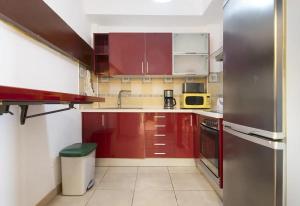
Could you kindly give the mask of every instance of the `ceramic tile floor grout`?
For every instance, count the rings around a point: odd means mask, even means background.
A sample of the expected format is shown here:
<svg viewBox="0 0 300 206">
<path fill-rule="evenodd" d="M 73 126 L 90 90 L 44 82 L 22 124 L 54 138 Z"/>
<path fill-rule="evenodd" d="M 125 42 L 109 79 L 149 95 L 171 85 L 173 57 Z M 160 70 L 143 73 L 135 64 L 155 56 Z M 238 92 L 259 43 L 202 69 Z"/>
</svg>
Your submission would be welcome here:
<svg viewBox="0 0 300 206">
<path fill-rule="evenodd" d="M 175 189 L 174 186 L 171 175 L 169 167 L 167 167 L 168 172 L 172 186 L 173 191 L 176 201 L 177 206 L 179 206 L 178 199 L 176 195 Z"/>
<path fill-rule="evenodd" d="M 141 167 L 137 167 L 137 172 L 134 186 L 133 195 L 132 199 L 131 206 L 133 206 L 135 193 L 137 181 L 138 180 L 139 168 Z"/>
<path fill-rule="evenodd" d="M 170 189 L 149 189 L 149 191 L 168 191 L 172 192 L 174 200 L 176 201 L 176 206 L 180 206 L 181 205 L 179 199 L 182 198 L 182 194 L 190 192 L 214 192 L 214 190 L 212 189 L 188 189 L 176 188 L 174 184 L 175 184 L 173 178 L 177 178 L 175 177 L 172 178 L 172 174 L 196 174 L 200 176 L 204 176 L 203 175 L 200 171 L 196 172 L 187 170 L 177 171 L 173 168 L 174 171 L 172 171 L 172 167 L 165 166 L 163 167 L 156 167 L 158 168 L 162 168 L 167 169 L 167 173 L 170 181 L 171 187 Z M 104 167 L 106 168 L 103 173 L 99 173 L 97 174 L 101 174 L 99 179 L 92 190 L 93 190 L 91 195 L 87 198 L 87 202 L 83 206 L 88 206 L 92 203 L 92 199 L 97 197 L 97 192 L 95 192 L 101 190 L 104 191 L 128 191 L 128 189 L 120 188 L 110 188 L 112 189 L 106 188 L 99 188 L 98 186 L 102 183 L 105 178 L 111 171 L 110 169 L 114 167 Z M 134 183 L 134 188 L 130 189 L 132 196 L 131 200 L 129 205 L 132 206 L 135 204 L 135 200 L 137 193 L 137 184 L 139 180 L 139 176 L 144 173 L 143 172 L 141 168 L 145 168 L 141 166 L 137 167 L 135 167 L 136 171 Z M 145 175 L 146 174 L 153 174 L 160 175 L 161 173 L 160 171 L 156 172 L 155 169 L 152 173 L 150 168 L 150 172 L 146 171 Z M 135 174 L 134 173 L 134 172 L 129 171 L 129 173 Z M 177 196 L 177 192 L 179 192 L 179 196 Z M 162 174 L 165 174 L 164 170 Z M 125 167 L 123 168 L 127 168 L 129 167 Z M 127 173 L 126 171 L 125 174 Z"/>
<path fill-rule="evenodd" d="M 88 205 L 90 201 L 94 195 L 97 189 L 97 185 L 100 184 L 100 183 L 103 179 L 107 173 L 108 172 L 108 168 L 106 168 L 106 169 L 103 176 L 101 177 L 98 183 L 93 186 L 95 188 L 91 188 L 93 189 L 93 191 L 91 195 L 88 199 L 88 200 L 85 205 L 85 206 L 89 206 Z M 97 170 L 97 167 L 96 168 Z"/>
</svg>

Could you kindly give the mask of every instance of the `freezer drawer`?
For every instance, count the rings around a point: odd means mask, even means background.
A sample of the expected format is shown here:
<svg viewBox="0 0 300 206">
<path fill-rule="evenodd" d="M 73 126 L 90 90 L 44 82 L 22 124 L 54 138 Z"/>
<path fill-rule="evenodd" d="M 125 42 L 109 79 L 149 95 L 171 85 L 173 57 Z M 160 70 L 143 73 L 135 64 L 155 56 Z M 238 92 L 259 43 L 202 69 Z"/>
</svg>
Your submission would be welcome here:
<svg viewBox="0 0 300 206">
<path fill-rule="evenodd" d="M 224 198 L 224 206 L 283 206 L 283 164 L 284 144 L 282 143 L 274 142 L 243 134 L 227 128 L 224 128 Z"/>
</svg>

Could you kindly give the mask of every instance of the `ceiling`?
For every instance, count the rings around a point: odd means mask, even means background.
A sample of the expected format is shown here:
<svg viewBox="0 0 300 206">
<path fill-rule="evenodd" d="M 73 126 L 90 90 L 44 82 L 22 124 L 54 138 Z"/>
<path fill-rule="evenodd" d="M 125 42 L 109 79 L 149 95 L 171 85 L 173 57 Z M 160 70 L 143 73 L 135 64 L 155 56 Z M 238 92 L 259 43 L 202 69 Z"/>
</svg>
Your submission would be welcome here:
<svg viewBox="0 0 300 206">
<path fill-rule="evenodd" d="M 168 3 L 158 3 L 153 0 L 82 0 L 82 5 L 85 13 L 91 23 L 104 26 L 144 26 L 159 27 L 163 26 L 182 27 L 202 26 L 208 24 L 220 23 L 222 20 L 223 9 L 222 11 L 223 0 L 173 0 Z"/>
</svg>

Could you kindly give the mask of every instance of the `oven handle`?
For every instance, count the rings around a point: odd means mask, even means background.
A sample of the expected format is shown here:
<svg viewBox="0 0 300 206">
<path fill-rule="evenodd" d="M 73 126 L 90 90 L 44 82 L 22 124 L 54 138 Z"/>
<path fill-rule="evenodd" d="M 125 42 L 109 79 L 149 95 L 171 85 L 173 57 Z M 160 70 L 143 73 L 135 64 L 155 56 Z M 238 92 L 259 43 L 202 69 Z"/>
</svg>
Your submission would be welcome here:
<svg viewBox="0 0 300 206">
<path fill-rule="evenodd" d="M 202 123 L 200 123 L 200 127 L 206 130 L 211 130 L 209 131 L 217 132 L 218 134 L 219 130 L 217 129 L 209 127 L 206 125 Z"/>
</svg>

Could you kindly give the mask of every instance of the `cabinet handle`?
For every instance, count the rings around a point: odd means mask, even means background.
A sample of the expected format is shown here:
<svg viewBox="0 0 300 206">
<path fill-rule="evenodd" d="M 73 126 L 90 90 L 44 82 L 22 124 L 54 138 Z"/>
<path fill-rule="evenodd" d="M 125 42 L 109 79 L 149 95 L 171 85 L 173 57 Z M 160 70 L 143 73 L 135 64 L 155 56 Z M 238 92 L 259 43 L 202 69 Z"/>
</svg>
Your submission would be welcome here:
<svg viewBox="0 0 300 206">
<path fill-rule="evenodd" d="M 156 143 L 152 145 L 156 146 L 166 146 L 166 144 L 164 143 Z"/>
<path fill-rule="evenodd" d="M 154 118 L 165 118 L 167 116 L 159 115 L 155 115 Z"/>
<path fill-rule="evenodd" d="M 105 119 L 103 113 L 101 117 L 102 121 L 101 120 L 102 124 L 102 127 L 106 126 L 105 125 Z"/>
<path fill-rule="evenodd" d="M 160 153 L 153 153 L 156 155 L 166 155 L 166 153 L 162 153 L 164 152 Z"/>
<path fill-rule="evenodd" d="M 142 60 L 142 74 L 144 74 L 144 64 Z"/>
<path fill-rule="evenodd" d="M 193 127 L 193 119 L 191 114 L 190 119 L 190 126 Z"/>
<path fill-rule="evenodd" d="M 149 73 L 148 69 L 149 71 L 148 62 L 147 60 L 147 66 L 146 64 L 147 68 L 146 66 L 147 72 L 146 70 L 147 74 Z"/>
<path fill-rule="evenodd" d="M 158 137 L 165 137 L 167 135 L 163 134 L 156 134 L 153 136 Z"/>
<path fill-rule="evenodd" d="M 166 125 L 155 125 L 156 128 L 162 128 L 166 127 Z"/>
</svg>

